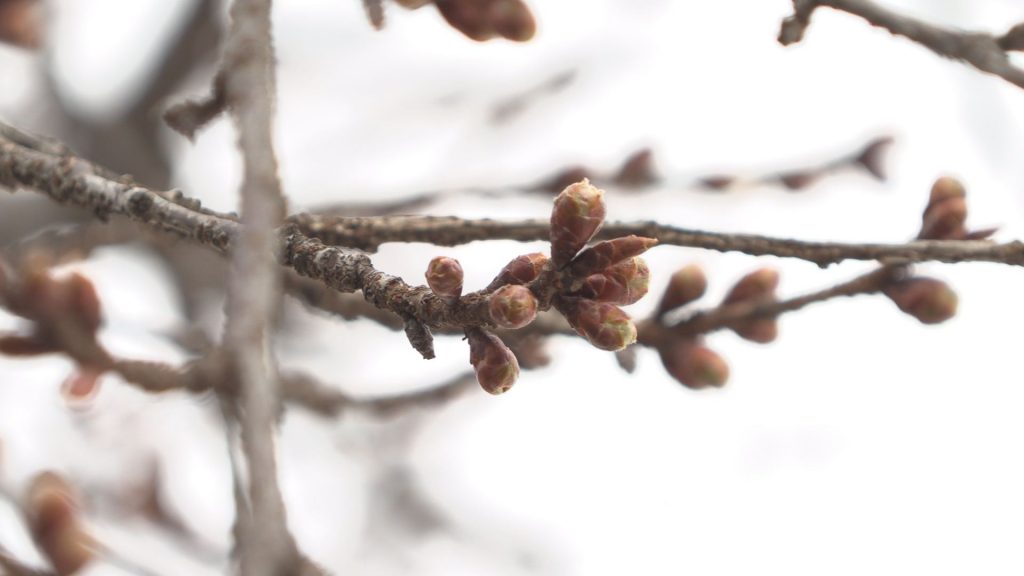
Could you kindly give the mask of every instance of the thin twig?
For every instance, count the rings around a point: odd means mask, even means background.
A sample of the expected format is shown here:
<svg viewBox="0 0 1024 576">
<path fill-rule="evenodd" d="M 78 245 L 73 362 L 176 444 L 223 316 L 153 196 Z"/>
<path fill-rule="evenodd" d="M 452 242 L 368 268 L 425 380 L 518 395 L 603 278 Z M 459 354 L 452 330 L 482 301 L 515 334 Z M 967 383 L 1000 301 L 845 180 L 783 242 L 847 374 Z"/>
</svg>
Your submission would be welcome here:
<svg viewBox="0 0 1024 576">
<path fill-rule="evenodd" d="M 800 41 L 809 25 L 814 10 L 820 7 L 828 7 L 858 16 L 872 25 L 887 30 L 894 35 L 902 36 L 920 44 L 941 56 L 966 63 L 983 72 L 997 76 L 1019 87 L 1024 89 L 1024 70 L 1013 65 L 1007 54 L 1008 50 L 1019 49 L 1021 45 L 1019 25 L 1000 37 L 984 33 L 962 31 L 940 27 L 895 12 L 866 0 L 793 0 L 794 14 L 783 21 L 779 35 L 779 42 L 785 46 Z"/>
</svg>

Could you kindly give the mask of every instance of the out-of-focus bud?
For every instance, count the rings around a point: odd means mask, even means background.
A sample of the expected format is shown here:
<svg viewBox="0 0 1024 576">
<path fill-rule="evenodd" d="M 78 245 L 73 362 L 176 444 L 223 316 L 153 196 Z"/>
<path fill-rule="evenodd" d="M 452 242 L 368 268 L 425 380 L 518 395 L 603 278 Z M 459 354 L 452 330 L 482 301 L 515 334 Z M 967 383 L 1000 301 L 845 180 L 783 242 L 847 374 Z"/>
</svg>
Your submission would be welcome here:
<svg viewBox="0 0 1024 576">
<path fill-rule="evenodd" d="M 429 264 L 425 275 L 427 283 L 432 291 L 449 304 L 456 302 L 462 294 L 464 273 L 462 267 L 456 259 L 447 257 L 435 257 Z"/>
<path fill-rule="evenodd" d="M 573 260 L 571 264 L 571 270 L 574 275 L 584 277 L 601 271 L 622 261 L 642 254 L 659 242 L 655 239 L 631 235 L 600 242 L 581 251 Z"/>
<path fill-rule="evenodd" d="M 53 472 L 43 472 L 31 481 L 26 499 L 25 508 L 33 537 L 40 550 L 49 561 L 58 575 L 67 576 L 76 573 L 92 560 L 94 553 L 94 541 L 84 530 L 79 522 L 77 510 L 77 501 L 73 488 L 62 478 Z"/>
<path fill-rule="evenodd" d="M 81 322 L 82 327 L 91 332 L 96 332 L 102 323 L 102 316 L 100 304 L 94 285 L 89 279 L 77 273 L 73 273 L 61 283 L 61 288 L 67 300 L 68 312 Z"/>
<path fill-rule="evenodd" d="M 6 335 L 0 337 L 0 354 L 11 356 L 33 356 L 57 352 L 59 350 L 51 343 L 32 335 L 26 336 Z"/>
<path fill-rule="evenodd" d="M 957 311 L 958 301 L 957 295 L 946 283 L 936 279 L 923 277 L 912 277 L 891 284 L 883 291 L 897 306 L 900 310 L 925 324 L 935 324 L 943 322 L 953 317 Z"/>
<path fill-rule="evenodd" d="M 0 42 L 28 49 L 35 49 L 41 46 L 43 37 L 42 4 L 39 0 L 0 0 Z"/>
<path fill-rule="evenodd" d="M 586 168 L 582 166 L 573 166 L 564 169 L 549 177 L 535 186 L 535 190 L 546 191 L 556 194 L 559 193 L 568 186 L 579 181 L 592 178 L 592 173 Z"/>
<path fill-rule="evenodd" d="M 819 179 L 820 174 L 808 171 L 796 172 L 780 174 L 777 177 L 778 181 L 787 189 L 794 192 L 802 190 L 810 186 Z"/>
<path fill-rule="evenodd" d="M 433 0 L 393 0 L 398 4 L 403 7 L 407 9 L 414 10 L 431 3 Z"/>
<path fill-rule="evenodd" d="M 591 344 L 600 349 L 610 351 L 617 351 L 635 342 L 637 337 L 637 329 L 629 315 L 617 306 L 610 303 L 597 302 L 583 298 L 577 299 L 564 299 L 559 302 L 560 310 L 577 333 L 587 339 Z"/>
<path fill-rule="evenodd" d="M 491 0 L 488 16 L 491 24 L 498 34 L 509 40 L 517 42 L 526 42 L 533 38 L 536 32 L 536 22 L 529 8 L 520 0 Z"/>
<path fill-rule="evenodd" d="M 675 272 L 671 277 L 657 309 L 657 314 L 662 315 L 670 311 L 694 301 L 704 295 L 707 287 L 707 280 L 702 268 L 695 264 L 691 264 Z"/>
<path fill-rule="evenodd" d="M 547 339 L 537 334 L 529 334 L 513 341 L 510 347 L 518 361 L 520 367 L 525 370 L 529 370 L 541 368 L 550 364 L 551 358 L 547 350 Z"/>
<path fill-rule="evenodd" d="M 723 358 L 713 350 L 691 339 L 684 339 L 672 342 L 663 347 L 659 348 L 659 354 L 663 364 L 669 374 L 683 385 L 693 389 L 701 389 L 711 387 L 721 387 L 727 382 L 729 375 L 729 367 Z"/>
<path fill-rule="evenodd" d="M 573 184 L 564 189 L 555 200 L 551 218 L 550 236 L 552 253 L 552 259 L 557 267 L 561 267 L 568 263 L 586 244 L 594 236 L 601 226 L 606 214 L 603 191 L 593 186 L 585 178 L 583 181 Z"/>
<path fill-rule="evenodd" d="M 653 166 L 653 154 L 651 149 L 645 148 L 637 151 L 630 155 L 625 161 L 613 179 L 615 183 L 625 187 L 631 187 L 636 188 L 651 185 L 658 179 Z"/>
<path fill-rule="evenodd" d="M 80 406 L 88 404 L 97 394 L 99 387 L 99 380 L 104 371 L 98 368 L 89 366 L 79 366 L 77 370 L 62 383 L 61 391 L 66 401 L 71 404 Z"/>
<path fill-rule="evenodd" d="M 496 336 L 479 329 L 471 329 L 466 332 L 470 347 L 470 362 L 474 368 L 478 381 L 484 390 L 491 394 L 501 394 L 508 391 L 518 378 L 520 370 L 516 357 L 506 345 Z"/>
<path fill-rule="evenodd" d="M 703 178 L 698 182 L 706 188 L 717 191 L 724 190 L 733 184 L 736 180 L 736 178 L 732 176 L 722 175 L 712 175 Z"/>
<path fill-rule="evenodd" d="M 723 301 L 725 305 L 748 301 L 757 302 L 768 302 L 774 299 L 775 291 L 779 283 L 779 273 L 772 268 L 763 268 L 746 275 L 737 282 Z M 773 317 L 764 317 L 749 320 L 732 326 L 733 331 L 742 338 L 755 342 L 765 344 L 773 341 L 777 338 L 778 330 L 777 319 Z"/>
<path fill-rule="evenodd" d="M 936 180 L 932 187 L 928 203 L 922 217 L 922 227 L 918 239 L 964 239 L 968 234 L 964 226 L 967 216 L 966 192 L 964 186 L 955 178 L 944 176 Z"/>
<path fill-rule="evenodd" d="M 588 276 L 583 282 L 579 293 L 585 298 L 601 302 L 608 302 L 623 305 L 633 304 L 643 297 L 648 292 L 650 275 L 650 271 L 645 261 L 639 257 L 634 257 L 623 261 L 599 273 Z"/>
<path fill-rule="evenodd" d="M 885 181 L 887 177 L 885 166 L 885 156 L 889 148 L 893 143 L 893 138 L 887 136 L 874 139 L 861 151 L 855 159 L 855 162 L 866 170 L 879 181 Z"/>
<path fill-rule="evenodd" d="M 530 290 L 524 286 L 518 285 L 505 285 L 490 295 L 489 302 L 489 310 L 491 318 L 498 327 L 509 329 L 516 329 L 524 327 L 534 320 L 537 314 L 538 304 L 536 298 Z"/>
<path fill-rule="evenodd" d="M 530 254 L 520 255 L 507 264 L 488 286 L 487 290 L 492 290 L 507 284 L 527 284 L 537 278 L 549 260 L 544 253 L 531 253 Z"/>
</svg>

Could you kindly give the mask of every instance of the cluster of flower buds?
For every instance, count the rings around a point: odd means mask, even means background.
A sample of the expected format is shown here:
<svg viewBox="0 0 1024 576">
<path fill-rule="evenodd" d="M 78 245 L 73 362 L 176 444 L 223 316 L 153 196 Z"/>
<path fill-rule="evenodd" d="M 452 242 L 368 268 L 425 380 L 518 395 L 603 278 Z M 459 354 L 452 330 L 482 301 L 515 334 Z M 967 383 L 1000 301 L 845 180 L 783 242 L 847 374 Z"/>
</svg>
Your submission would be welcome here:
<svg viewBox="0 0 1024 576">
<path fill-rule="evenodd" d="M 585 180 L 566 187 L 555 200 L 550 225 L 551 265 L 563 274 L 560 290 L 553 300 L 554 305 L 577 332 L 598 349 L 613 351 L 620 350 L 636 341 L 637 329 L 631 318 L 618 305 L 633 304 L 647 293 L 650 276 L 649 268 L 639 256 L 658 242 L 654 239 L 630 236 L 604 241 L 585 248 L 603 224 L 606 211 L 602 191 Z"/>
<path fill-rule="evenodd" d="M 77 573 L 94 558 L 95 542 L 83 527 L 79 518 L 77 497 L 72 487 L 60 476 L 51 472 L 45 472 L 35 477 L 31 482 L 25 500 L 25 509 L 30 529 L 34 540 L 42 553 L 49 561 L 57 575 L 66 576 Z"/>
<path fill-rule="evenodd" d="M 417 9 L 431 3 L 435 5 L 448 24 L 473 40 L 484 41 L 499 37 L 518 42 L 524 42 L 530 40 L 536 32 L 536 23 L 530 10 L 522 0 L 394 0 L 400 5 L 409 9 Z"/>
<path fill-rule="evenodd" d="M 82 400 L 91 397 L 96 391 L 99 378 L 109 365 L 111 359 L 97 341 L 97 334 L 102 322 L 101 306 L 93 284 L 82 275 L 75 273 L 59 278 L 53 276 L 45 264 L 38 258 L 29 258 L 16 277 L 8 272 L 0 262 L 0 303 L 9 311 L 33 322 L 32 329 L 28 334 L 0 334 L 0 354 L 15 356 L 32 356 L 62 352 L 72 357 L 78 365 L 76 372 L 64 383 L 64 391 L 69 400 Z"/>
<path fill-rule="evenodd" d="M 658 336 L 646 338 L 646 344 L 656 348 L 666 370 L 678 381 L 689 388 L 699 389 L 723 386 L 729 377 L 729 365 L 717 352 L 705 345 L 701 336 L 673 330 L 673 326 L 666 325 L 666 315 L 695 302 L 703 296 L 707 288 L 707 278 L 699 266 L 691 264 L 672 274 L 653 317 L 646 323 Z M 779 274 L 771 268 L 762 268 L 745 275 L 729 290 L 718 309 L 724 310 L 730 307 L 767 304 L 775 301 L 775 294 L 779 281 Z M 741 338 L 762 344 L 774 341 L 778 334 L 777 319 L 772 316 L 758 316 L 754 315 L 728 325 Z"/>
</svg>

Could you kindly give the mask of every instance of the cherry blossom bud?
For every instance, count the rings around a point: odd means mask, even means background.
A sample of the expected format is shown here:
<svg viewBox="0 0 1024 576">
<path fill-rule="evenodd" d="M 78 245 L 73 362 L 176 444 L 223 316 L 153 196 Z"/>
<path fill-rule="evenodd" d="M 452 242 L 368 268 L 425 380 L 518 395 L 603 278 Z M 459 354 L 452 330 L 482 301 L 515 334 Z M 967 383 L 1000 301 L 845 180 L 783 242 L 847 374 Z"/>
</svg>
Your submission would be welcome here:
<svg viewBox="0 0 1024 576">
<path fill-rule="evenodd" d="M 486 289 L 493 290 L 507 284 L 527 284 L 538 277 L 550 259 L 543 253 L 531 253 L 518 256 L 506 265 Z"/>
<path fill-rule="evenodd" d="M 586 244 L 596 233 L 602 224 L 605 217 L 604 191 L 592 186 L 585 178 L 583 181 L 573 184 L 564 189 L 555 200 L 552 212 L 550 234 L 552 258 L 556 266 L 561 267 L 568 263 Z"/>
<path fill-rule="evenodd" d="M 571 269 L 574 275 L 586 277 L 585 276 L 599 272 L 628 258 L 639 256 L 658 243 L 657 239 L 631 235 L 600 242 L 581 251 L 573 260 L 571 264 Z"/>
<path fill-rule="evenodd" d="M 659 349 L 659 354 L 663 364 L 670 375 L 685 386 L 694 389 L 723 386 L 729 378 L 729 367 L 722 357 L 713 350 L 691 339 L 685 339 L 673 342 Z"/>
<path fill-rule="evenodd" d="M 923 216 L 921 229 L 918 238 L 923 239 L 961 239 L 967 235 L 965 224 L 967 217 L 967 206 L 965 197 L 948 197 L 935 203 L 930 203 Z"/>
<path fill-rule="evenodd" d="M 915 318 L 925 324 L 937 324 L 950 319 L 955 315 L 958 303 L 958 296 L 946 283 L 936 279 L 923 277 L 913 277 L 893 283 L 883 291 L 903 312 Z"/>
<path fill-rule="evenodd" d="M 586 298 L 601 302 L 609 302 L 622 305 L 634 304 L 648 292 L 650 275 L 650 271 L 644 260 L 638 257 L 634 257 L 623 261 L 599 273 L 588 276 L 583 282 L 580 294 Z"/>
<path fill-rule="evenodd" d="M 478 381 L 484 390 L 491 394 L 501 394 L 508 391 L 518 378 L 520 370 L 516 357 L 506 345 L 496 336 L 479 329 L 471 329 L 466 332 L 470 347 L 470 362 L 474 368 Z"/>
<path fill-rule="evenodd" d="M 0 0 L 0 42 L 6 43 L 23 48 L 30 49 L 40 48 L 43 38 L 43 3 L 38 0 Z"/>
<path fill-rule="evenodd" d="M 937 179 L 933 184 L 930 194 L 928 205 L 926 210 L 939 203 L 950 198 L 964 198 L 966 195 L 966 191 L 962 183 L 953 177 L 944 176 Z"/>
<path fill-rule="evenodd" d="M 600 349 L 610 351 L 617 351 L 635 342 L 637 337 L 637 329 L 629 315 L 617 306 L 610 303 L 597 302 L 583 298 L 561 300 L 559 306 L 568 321 L 578 334 L 586 338 L 591 344 Z"/>
<path fill-rule="evenodd" d="M 50 562 L 57 575 L 66 576 L 76 573 L 93 559 L 95 544 L 91 537 L 85 532 L 78 518 L 77 501 L 74 491 L 64 479 L 52 472 L 43 472 L 31 481 L 25 503 L 25 507 L 32 536 L 42 553 Z"/>
<path fill-rule="evenodd" d="M 83 328 L 91 332 L 97 331 L 102 322 L 102 317 L 100 303 L 94 286 L 90 280 L 77 273 L 73 273 L 61 283 L 61 288 L 67 301 L 68 313 L 81 322 Z"/>
<path fill-rule="evenodd" d="M 537 314 L 538 302 L 530 289 L 520 285 L 507 285 L 500 288 L 491 295 L 489 301 L 489 310 L 492 320 L 497 326 L 507 329 L 516 329 L 521 328 L 533 321 Z"/>
<path fill-rule="evenodd" d="M 492 25 L 498 34 L 509 40 L 517 42 L 525 42 L 533 38 L 536 32 L 536 23 L 530 9 L 520 0 L 491 0 L 488 16 Z"/>
<path fill-rule="evenodd" d="M 709 189 L 717 191 L 723 190 L 735 183 L 736 178 L 732 176 L 722 175 L 714 175 L 705 177 L 700 180 L 700 184 Z"/>
<path fill-rule="evenodd" d="M 779 275 L 776 270 L 769 268 L 761 268 L 742 277 L 729 292 L 723 301 L 724 305 L 744 301 L 772 299 L 779 282 Z"/>
<path fill-rule="evenodd" d="M 613 179 L 615 183 L 625 187 L 640 187 L 650 185 L 658 179 L 653 167 L 653 154 L 650 149 L 645 148 L 637 151 L 630 155 L 625 161 Z"/>
<path fill-rule="evenodd" d="M 887 177 L 884 162 L 886 152 L 893 142 L 893 138 L 889 137 L 880 137 L 870 142 L 860 153 L 854 161 L 861 166 L 873 176 L 880 181 L 885 181 Z"/>
<path fill-rule="evenodd" d="M 456 259 L 447 257 L 435 257 L 429 264 L 425 275 L 427 283 L 431 290 L 447 303 L 451 304 L 458 301 L 462 293 L 464 273 L 462 267 Z"/>
<path fill-rule="evenodd" d="M 671 277 L 657 309 L 657 314 L 661 315 L 701 298 L 705 292 L 707 287 L 707 280 L 702 268 L 695 264 L 691 264 L 675 272 Z"/>
</svg>

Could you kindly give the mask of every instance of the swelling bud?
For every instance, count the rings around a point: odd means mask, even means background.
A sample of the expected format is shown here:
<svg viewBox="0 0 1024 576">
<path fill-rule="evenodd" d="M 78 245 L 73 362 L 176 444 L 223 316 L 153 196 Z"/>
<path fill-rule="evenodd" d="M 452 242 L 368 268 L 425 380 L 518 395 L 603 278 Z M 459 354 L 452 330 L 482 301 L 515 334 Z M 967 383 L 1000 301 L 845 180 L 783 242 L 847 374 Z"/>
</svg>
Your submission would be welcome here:
<svg viewBox="0 0 1024 576">
<path fill-rule="evenodd" d="M 536 298 L 530 290 L 524 286 L 518 285 L 507 285 L 500 288 L 491 295 L 489 301 L 489 310 L 492 321 L 499 327 L 507 329 L 516 329 L 524 327 L 534 320 L 537 314 L 538 304 Z"/>
<path fill-rule="evenodd" d="M 518 378 L 520 370 L 516 357 L 508 347 L 496 336 L 479 329 L 471 329 L 466 332 L 470 347 L 470 362 L 474 368 L 479 383 L 484 390 L 491 394 L 497 395 L 508 391 Z"/>
<path fill-rule="evenodd" d="M 603 191 L 591 185 L 588 180 L 584 180 L 566 187 L 555 199 L 551 217 L 550 235 L 552 259 L 559 268 L 565 265 L 576 255 L 597 232 L 603 223 L 606 213 Z"/>
</svg>

